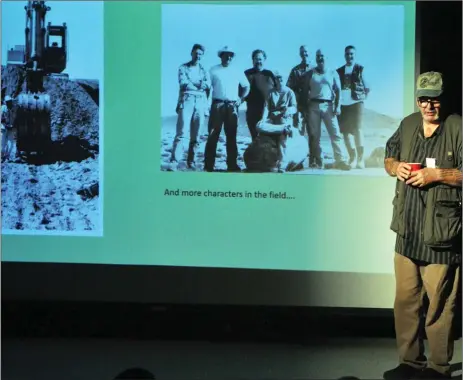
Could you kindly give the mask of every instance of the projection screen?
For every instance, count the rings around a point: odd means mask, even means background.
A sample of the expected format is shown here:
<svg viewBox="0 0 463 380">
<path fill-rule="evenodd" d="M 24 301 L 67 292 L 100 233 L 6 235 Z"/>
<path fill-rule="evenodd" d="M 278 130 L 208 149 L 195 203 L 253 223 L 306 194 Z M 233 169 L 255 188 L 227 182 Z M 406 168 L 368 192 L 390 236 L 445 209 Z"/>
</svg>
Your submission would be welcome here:
<svg viewBox="0 0 463 380">
<path fill-rule="evenodd" d="M 44 24 L 66 25 L 66 38 L 47 33 L 44 90 L 50 97 L 50 144 L 42 153 L 18 151 L 18 138 L 11 137 L 10 158 L 2 160 L 2 256 L 4 297 L 14 299 L 44 299 L 187 303 L 285 305 L 380 308 L 392 308 L 394 294 L 393 253 L 395 237 L 390 228 L 395 179 L 388 177 L 383 168 L 384 146 L 404 116 L 414 112 L 414 84 L 417 67 L 415 17 L 415 3 L 406 1 L 324 2 L 219 2 L 49 1 Z M 321 63 L 336 84 L 342 76 L 349 46 L 370 90 L 361 107 L 361 132 L 348 132 L 330 103 L 316 116 L 298 103 L 299 116 L 286 143 L 286 158 L 298 166 L 295 171 L 246 171 L 246 157 L 270 161 L 277 145 L 263 148 L 265 153 L 252 152 L 252 99 L 238 106 L 218 106 L 211 98 L 243 90 L 237 83 L 262 86 L 253 82 L 253 51 L 260 51 L 262 65 L 272 78 L 281 74 L 283 87 L 297 93 L 288 86 L 292 71 L 313 69 Z M 2 1 L 2 100 L 11 95 L 14 115 L 27 82 L 23 62 L 26 54 L 24 1 Z M 179 91 L 197 80 L 213 87 L 204 98 Z M 189 65 L 195 44 L 201 45 L 199 65 Z M 59 54 L 67 50 L 65 70 L 54 70 Z M 234 53 L 225 71 L 220 52 Z M 215 171 L 206 170 L 204 160 L 214 156 Z M 171 163 L 174 153 L 183 147 L 186 155 Z M 319 151 L 319 157 L 307 158 L 310 149 Z M 341 103 L 349 92 L 340 87 Z M 242 171 L 226 171 L 237 163 Z M 194 152 L 195 168 L 188 164 Z M 350 153 L 357 155 L 350 166 Z"/>
</svg>

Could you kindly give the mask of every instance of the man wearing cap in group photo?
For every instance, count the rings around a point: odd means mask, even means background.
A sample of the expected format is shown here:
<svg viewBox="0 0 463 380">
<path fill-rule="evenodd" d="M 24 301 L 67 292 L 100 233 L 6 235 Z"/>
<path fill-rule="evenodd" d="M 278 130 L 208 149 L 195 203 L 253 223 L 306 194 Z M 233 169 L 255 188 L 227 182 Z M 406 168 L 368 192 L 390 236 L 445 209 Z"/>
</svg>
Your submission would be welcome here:
<svg viewBox="0 0 463 380">
<path fill-rule="evenodd" d="M 385 169 L 389 175 L 396 178 L 396 187 L 393 200 L 393 215 L 390 228 L 396 233 L 394 263 L 396 282 L 394 310 L 396 337 L 400 364 L 395 368 L 384 373 L 384 379 L 443 379 L 451 377 L 450 363 L 454 352 L 454 338 L 453 331 L 455 320 L 456 299 L 460 285 L 460 272 L 462 248 L 461 222 L 462 158 L 461 115 L 447 115 L 442 74 L 435 72 L 428 72 L 418 76 L 416 92 L 416 103 L 418 111 L 404 118 L 397 130 L 388 141 L 385 150 Z M 427 337 L 429 346 L 429 357 L 425 356 L 423 340 L 424 331 Z"/>
<path fill-rule="evenodd" d="M 13 101 L 11 97 L 7 95 L 4 100 L 4 104 L 2 104 L 1 109 L 1 135 L 2 133 L 1 154 L 2 160 L 10 160 L 15 144 L 14 128 L 13 123 L 12 111 L 13 105 Z"/>
<path fill-rule="evenodd" d="M 242 171 L 237 162 L 238 156 L 237 137 L 239 109 L 250 90 L 250 84 L 243 71 L 237 69 L 233 67 L 232 62 L 235 56 L 235 52 L 227 46 L 218 51 L 218 53 L 221 63 L 215 66 L 210 69 L 210 75 L 212 87 L 212 102 L 208 127 L 209 133 L 205 149 L 205 170 L 211 172 L 214 170 L 216 156 L 217 146 L 222 128 L 224 128 L 226 138 L 227 164 L 228 171 L 233 172 L 237 172 Z"/>
</svg>

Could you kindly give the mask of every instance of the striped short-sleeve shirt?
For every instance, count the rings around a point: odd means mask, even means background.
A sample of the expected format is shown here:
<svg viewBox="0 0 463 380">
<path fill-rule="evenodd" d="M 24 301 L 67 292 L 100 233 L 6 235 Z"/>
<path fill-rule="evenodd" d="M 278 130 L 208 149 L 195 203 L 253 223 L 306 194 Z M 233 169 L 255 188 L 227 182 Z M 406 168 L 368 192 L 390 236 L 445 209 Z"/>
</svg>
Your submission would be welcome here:
<svg viewBox="0 0 463 380">
<path fill-rule="evenodd" d="M 425 214 L 425 208 L 427 193 L 426 188 L 420 188 L 406 185 L 405 196 L 404 214 L 408 238 L 403 238 L 397 235 L 395 248 L 396 252 L 412 259 L 421 261 L 432 264 L 443 264 L 452 265 L 461 263 L 461 247 L 456 247 L 452 250 L 445 249 L 441 250 L 431 248 L 424 244 L 422 237 L 423 222 Z M 419 132 L 416 136 L 416 141 L 410 155 L 409 162 L 421 163 L 424 168 L 426 165 L 426 158 L 435 158 L 443 144 L 442 132 L 445 124 L 441 123 L 432 136 L 427 138 L 424 135 L 423 128 L 419 128 Z M 386 145 L 386 151 L 385 158 L 391 158 L 400 159 L 400 130 L 399 128 L 388 141 Z M 459 164 L 460 171 L 462 166 L 461 157 L 461 152 L 458 153 Z"/>
</svg>

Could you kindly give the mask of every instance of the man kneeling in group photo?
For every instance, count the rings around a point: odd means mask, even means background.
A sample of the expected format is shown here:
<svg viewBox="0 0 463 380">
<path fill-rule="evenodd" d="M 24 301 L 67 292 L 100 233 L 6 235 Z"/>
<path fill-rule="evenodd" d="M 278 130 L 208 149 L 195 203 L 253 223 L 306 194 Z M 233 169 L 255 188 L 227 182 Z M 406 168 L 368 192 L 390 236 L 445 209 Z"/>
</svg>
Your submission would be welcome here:
<svg viewBox="0 0 463 380">
<path fill-rule="evenodd" d="M 296 163 L 289 160 L 286 152 L 288 139 L 293 137 L 293 132 L 297 132 L 293 125 L 293 117 L 297 111 L 297 106 L 295 93 L 290 88 L 283 84 L 284 80 L 283 75 L 277 71 L 274 70 L 275 86 L 270 92 L 266 100 L 265 108 L 262 119 L 258 122 L 256 128 L 258 135 L 257 139 L 249 146 L 244 155 L 244 159 L 248 171 L 267 172 L 284 172 L 288 170 L 294 170 Z"/>
</svg>

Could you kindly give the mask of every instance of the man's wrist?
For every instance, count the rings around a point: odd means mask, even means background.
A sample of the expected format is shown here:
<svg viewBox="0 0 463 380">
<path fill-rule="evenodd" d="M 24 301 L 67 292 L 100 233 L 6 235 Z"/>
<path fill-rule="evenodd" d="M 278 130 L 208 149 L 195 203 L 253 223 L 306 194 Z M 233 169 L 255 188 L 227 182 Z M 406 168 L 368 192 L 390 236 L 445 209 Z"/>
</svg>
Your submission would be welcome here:
<svg viewBox="0 0 463 380">
<path fill-rule="evenodd" d="M 391 159 L 387 159 L 385 163 L 385 168 L 387 172 L 390 176 L 395 177 L 397 176 L 397 170 L 400 163 L 401 162 Z"/>
<path fill-rule="evenodd" d="M 433 170 L 432 168 L 432 172 L 431 181 L 434 182 L 442 182 L 444 179 L 444 174 L 443 170 L 438 168 L 434 168 Z"/>
<path fill-rule="evenodd" d="M 397 176 L 397 171 L 399 164 L 399 162 L 397 161 L 393 161 L 391 167 L 391 175 L 393 176 Z"/>
</svg>

